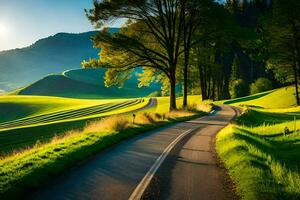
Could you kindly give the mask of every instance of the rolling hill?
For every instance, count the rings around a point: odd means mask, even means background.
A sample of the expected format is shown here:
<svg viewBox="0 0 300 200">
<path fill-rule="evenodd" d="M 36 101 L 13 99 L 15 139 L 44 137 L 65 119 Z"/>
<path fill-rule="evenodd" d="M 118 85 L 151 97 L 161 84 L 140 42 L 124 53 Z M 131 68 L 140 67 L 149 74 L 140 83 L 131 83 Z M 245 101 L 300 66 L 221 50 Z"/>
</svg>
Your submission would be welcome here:
<svg viewBox="0 0 300 200">
<path fill-rule="evenodd" d="M 294 86 L 288 86 L 290 87 L 286 87 L 260 93 L 249 96 L 234 99 L 222 101 L 221 102 L 225 104 L 236 105 L 234 106 L 243 105 L 248 105 L 257 107 L 273 109 L 276 108 L 284 108 L 296 106 L 295 94 L 295 90 Z"/>
<path fill-rule="evenodd" d="M 0 52 L 0 91 L 9 91 L 29 84 L 51 73 L 58 73 L 66 70 L 80 68 L 80 63 L 84 60 L 98 57 L 99 49 L 94 49 L 90 38 L 97 33 L 94 31 L 76 34 L 70 33 L 59 33 L 49 37 L 39 40 L 30 46 L 24 48 L 5 51 Z M 114 32 L 118 31 L 118 28 L 111 28 L 110 31 Z"/>
<path fill-rule="evenodd" d="M 148 96 L 150 94 L 155 91 L 159 91 L 161 87 L 160 84 L 152 84 L 148 87 L 138 88 L 138 78 L 136 74 L 140 71 L 137 69 L 130 79 L 126 81 L 125 85 L 121 88 L 115 87 L 117 86 L 106 88 L 103 82 L 104 69 L 77 69 L 75 70 L 69 70 L 64 72 L 60 74 L 55 74 L 49 75 L 37 81 L 30 85 L 19 90 L 13 94 L 24 95 L 30 95 L 53 96 L 65 97 L 78 98 L 95 98 L 99 99 L 116 98 L 127 98 Z"/>
<path fill-rule="evenodd" d="M 56 97 L 40 96 L 1 96 L 0 99 L 0 154 L 10 152 L 14 150 L 30 146 L 36 143 L 38 141 L 48 141 L 56 135 L 63 135 L 67 130 L 79 129 L 85 127 L 87 123 L 93 121 L 105 116 L 123 113 L 141 108 L 148 103 L 148 99 L 143 100 L 139 98 L 137 99 L 107 99 L 95 100 L 77 99 Z"/>
</svg>

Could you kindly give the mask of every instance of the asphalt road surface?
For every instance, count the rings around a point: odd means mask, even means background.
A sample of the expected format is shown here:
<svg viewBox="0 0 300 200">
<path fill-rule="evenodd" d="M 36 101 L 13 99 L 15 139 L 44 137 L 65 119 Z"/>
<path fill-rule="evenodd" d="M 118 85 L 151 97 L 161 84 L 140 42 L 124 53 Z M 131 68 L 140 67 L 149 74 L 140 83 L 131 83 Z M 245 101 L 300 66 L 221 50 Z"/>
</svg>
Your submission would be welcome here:
<svg viewBox="0 0 300 200">
<path fill-rule="evenodd" d="M 219 167 L 217 161 L 214 144 L 215 135 L 236 115 L 238 115 L 240 111 L 234 108 L 223 106 L 216 116 L 206 117 L 201 119 L 189 121 L 188 123 L 202 125 L 199 129 L 176 145 L 163 164 L 156 173 L 150 185 L 147 189 L 143 196 L 143 199 L 196 200 L 231 200 L 236 199 L 236 195 L 229 190 L 228 181 L 224 175 L 224 170 Z"/>
<path fill-rule="evenodd" d="M 132 111 L 126 112 L 121 114 L 129 114 L 138 112 L 152 108 L 156 107 L 157 105 L 157 99 L 155 98 L 150 98 L 148 102 L 145 106 Z"/>
<path fill-rule="evenodd" d="M 220 107 L 217 113 L 194 120 L 171 125 L 145 133 L 128 140 L 124 141 L 119 144 L 100 153 L 84 163 L 80 164 L 44 186 L 27 197 L 33 199 L 53 199 L 57 200 L 62 199 L 94 199 L 109 200 L 113 199 L 120 200 L 132 198 L 132 194 L 144 190 L 138 190 L 141 182 L 157 162 L 174 141 L 178 140 L 183 134 L 187 134 L 170 152 L 155 174 L 149 187 L 144 186 L 149 194 L 147 198 L 152 199 L 222 199 L 222 195 L 227 195 L 222 192 L 222 184 L 219 176 L 221 176 L 212 156 L 212 139 L 217 132 L 228 123 L 236 115 L 237 111 L 230 107 L 225 105 Z"/>
</svg>

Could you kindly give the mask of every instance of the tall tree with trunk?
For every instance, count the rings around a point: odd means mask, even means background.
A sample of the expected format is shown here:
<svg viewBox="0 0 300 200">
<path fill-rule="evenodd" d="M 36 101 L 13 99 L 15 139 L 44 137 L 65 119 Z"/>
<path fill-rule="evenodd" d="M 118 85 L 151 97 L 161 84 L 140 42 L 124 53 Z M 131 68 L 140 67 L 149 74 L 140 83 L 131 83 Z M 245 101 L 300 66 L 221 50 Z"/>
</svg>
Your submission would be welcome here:
<svg viewBox="0 0 300 200">
<path fill-rule="evenodd" d="M 106 46 L 106 49 L 116 50 L 114 52 L 121 52 L 129 61 L 125 62 L 117 67 L 116 63 L 121 63 L 110 60 L 102 65 L 115 71 L 123 71 L 142 66 L 156 69 L 164 73 L 169 80 L 170 84 L 170 110 L 176 109 L 176 98 L 175 91 L 177 66 L 181 51 L 182 39 L 184 28 L 187 0 L 106 0 L 100 1 L 94 0 L 94 7 L 86 12 L 90 21 L 98 27 L 104 26 L 106 24 L 117 19 L 128 19 L 127 30 L 125 26 L 122 31 L 113 35 L 101 32 L 94 38 L 95 46 Z M 130 31 L 130 29 L 135 31 Z M 115 56 L 116 54 L 111 54 Z M 120 60 L 125 61 L 125 59 Z"/>
<path fill-rule="evenodd" d="M 211 17 L 211 13 L 213 9 L 217 4 L 211 0 L 197 0 L 199 1 L 191 0 L 186 1 L 184 6 L 185 10 L 185 15 L 183 23 L 184 28 L 183 31 L 183 50 L 184 54 L 183 56 L 184 60 L 183 69 L 183 107 L 186 107 L 188 104 L 188 71 L 190 56 L 190 52 L 192 47 L 205 39 L 206 38 L 199 38 L 193 37 L 198 29 L 203 28 L 205 23 L 207 22 L 206 18 Z"/>
<path fill-rule="evenodd" d="M 295 87 L 295 93 L 297 105 L 300 105 L 299 92 L 298 85 L 299 87 L 300 55 L 300 2 L 297 0 L 290 0 L 287 2 L 283 0 L 273 0 L 272 4 L 271 13 L 269 14 L 265 23 L 270 36 L 271 42 L 269 47 L 270 55 L 269 63 L 269 67 L 274 70 L 276 78 L 282 82 L 290 82 L 292 77 Z"/>
<path fill-rule="evenodd" d="M 227 70 L 226 61 L 226 56 L 224 56 L 228 54 L 230 44 L 231 44 L 233 39 L 240 37 L 237 34 L 239 29 L 238 29 L 234 20 L 232 16 L 225 7 L 221 4 L 213 4 L 213 6 L 209 7 L 209 12 L 202 16 L 202 21 L 201 28 L 197 30 L 193 37 L 196 39 L 201 39 L 201 41 L 192 47 L 192 59 L 191 59 L 193 67 L 197 68 L 198 74 L 199 74 L 200 88 L 202 96 L 202 100 L 213 99 L 218 99 L 222 98 L 224 92 L 226 87 L 226 79 L 229 79 L 231 71 Z"/>
<path fill-rule="evenodd" d="M 235 20 L 239 27 L 239 30 L 235 30 L 236 37 L 233 41 L 231 45 L 231 49 L 228 54 L 230 62 L 229 66 L 232 67 L 234 59 L 233 58 L 237 59 L 239 63 L 237 67 L 241 77 L 246 83 L 248 85 L 256 80 L 258 77 L 267 76 L 266 69 L 265 60 L 263 60 L 262 56 L 265 50 L 262 46 L 263 34 L 259 34 L 263 31 L 262 30 L 259 20 L 262 14 L 266 13 L 271 3 L 267 0 L 228 0 L 226 4 L 227 9 L 234 14 Z M 228 75 L 230 74 L 225 73 L 227 76 L 226 80 L 226 84 L 228 84 Z M 226 96 L 228 97 L 228 91 Z"/>
</svg>

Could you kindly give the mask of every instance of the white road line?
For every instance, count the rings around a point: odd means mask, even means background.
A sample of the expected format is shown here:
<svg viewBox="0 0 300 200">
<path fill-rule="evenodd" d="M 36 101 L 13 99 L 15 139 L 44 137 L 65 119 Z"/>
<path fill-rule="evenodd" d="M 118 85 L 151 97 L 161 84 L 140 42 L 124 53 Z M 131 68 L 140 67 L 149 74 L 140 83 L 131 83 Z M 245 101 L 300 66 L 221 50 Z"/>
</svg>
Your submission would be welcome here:
<svg viewBox="0 0 300 200">
<path fill-rule="evenodd" d="M 157 159 L 153 165 L 140 182 L 133 192 L 129 198 L 129 200 L 140 200 L 143 194 L 150 183 L 154 175 L 161 165 L 171 151 L 178 142 L 187 135 L 191 133 L 193 131 L 197 129 L 197 128 L 193 129 L 190 129 L 181 134 L 172 142 L 171 142 L 163 152 Z"/>
<path fill-rule="evenodd" d="M 171 142 L 163 152 L 157 159 L 150 169 L 143 178 L 135 189 L 131 195 L 128 200 L 139 200 L 141 199 L 143 194 L 147 188 L 151 181 L 153 177 L 163 162 L 174 147 L 179 141 L 187 135 L 199 128 L 200 127 L 197 127 L 193 129 L 190 129 L 179 135 L 176 139 Z M 210 112 L 211 113 L 216 113 L 216 111 L 215 109 Z M 200 119 L 205 117 L 208 115 L 197 118 Z"/>
</svg>

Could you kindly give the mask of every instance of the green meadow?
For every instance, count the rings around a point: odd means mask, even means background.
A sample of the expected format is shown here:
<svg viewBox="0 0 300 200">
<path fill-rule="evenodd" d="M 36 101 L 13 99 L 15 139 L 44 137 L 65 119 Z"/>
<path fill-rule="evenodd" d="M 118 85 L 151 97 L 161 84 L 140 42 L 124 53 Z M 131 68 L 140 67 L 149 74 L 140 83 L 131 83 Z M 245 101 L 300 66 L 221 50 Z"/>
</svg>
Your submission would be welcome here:
<svg viewBox="0 0 300 200">
<path fill-rule="evenodd" d="M 3 156 L 0 161 L 0 197 L 18 198 L 26 191 L 39 187 L 39 185 L 47 181 L 52 177 L 73 166 L 76 162 L 84 160 L 90 156 L 106 148 L 123 140 L 152 129 L 165 125 L 194 118 L 205 114 L 205 112 L 197 110 L 196 102 L 201 96 L 190 96 L 189 99 L 191 103 L 190 107 L 193 111 L 180 110 L 167 112 L 169 105 L 167 97 L 161 97 L 157 98 L 157 106 L 137 113 L 133 124 L 132 120 L 132 116 L 127 114 L 121 114 L 141 107 L 148 103 L 148 98 L 143 103 L 140 99 L 114 100 L 102 100 L 98 101 L 90 100 L 79 100 L 69 99 L 65 101 L 59 102 L 60 98 L 50 98 L 47 100 L 53 100 L 53 104 L 57 104 L 58 106 L 43 107 L 43 102 L 49 97 L 35 97 L 40 100 L 40 107 L 35 107 L 35 111 L 40 113 L 38 114 L 33 112 L 25 114 L 20 118 L 13 121 L 3 122 L 2 126 L 9 126 L 10 123 L 28 123 L 27 127 L 22 127 L 19 129 L 12 129 L 11 136 L 4 131 L 0 132 L 3 139 L 11 137 L 15 139 L 20 138 L 19 141 L 24 141 L 22 150 L 13 152 Z M 54 134 L 54 132 L 44 130 L 38 133 L 37 128 L 44 127 L 49 128 L 54 131 L 61 125 L 68 124 L 68 119 L 77 123 L 83 121 L 80 128 L 74 128 L 74 123 L 69 126 L 73 128 L 61 132 L 61 134 Z M 18 102 L 26 107 L 28 101 L 13 99 L 13 97 L 3 97 L 2 102 Z M 204 104 L 198 107 L 204 108 L 208 111 L 213 108 L 208 104 Z M 101 107 L 98 114 L 90 115 L 90 109 L 95 112 L 95 108 Z M 13 148 L 19 147 L 18 143 L 7 143 Z M 46 140 L 37 140 L 38 135 L 49 138 Z M 182 102 L 182 98 L 177 98 L 178 103 Z M 15 135 L 17 130 L 21 130 L 19 135 Z M 53 118 L 58 121 L 50 122 Z M 41 125 L 45 121 L 49 124 Z M 89 112 L 89 117 L 84 116 Z M 53 122 L 53 129 L 50 128 Z M 82 105 L 78 105 L 81 101 Z"/>
<path fill-rule="evenodd" d="M 0 126 L 0 154 L 3 154 L 29 147 L 33 145 L 37 142 L 46 142 L 56 135 L 62 135 L 66 131 L 73 129 L 83 128 L 88 122 L 107 116 L 131 111 L 142 107 L 146 105 L 149 99 L 145 99 L 144 102 L 140 99 L 124 99 L 102 100 L 94 100 L 76 99 L 55 97 L 39 96 L 2 96 L 0 99 L 0 113 L 1 117 Z"/>
<path fill-rule="evenodd" d="M 207 189 L 200 191 L 195 190 L 197 181 L 175 191 L 183 173 L 170 173 L 171 179 L 163 177 L 158 181 L 162 188 L 156 196 L 189 199 L 198 195 L 205 197 L 218 196 L 236 196 L 243 200 L 300 200 L 300 94 L 299 90 L 300 72 L 300 0 L 191 0 L 150 0 L 146 1 L 118 0 L 88 0 L 69 4 L 64 1 L 46 1 L 42 3 L 35 1 L 5 1 L 0 9 L 0 199 L 21 199 L 44 186 L 60 174 L 123 141 L 151 130 L 154 135 L 157 128 L 207 115 L 214 121 L 229 123 L 216 136 L 214 141 L 218 162 L 221 166 L 216 176 L 223 175 L 229 180 L 223 181 L 207 174 L 193 174 L 207 184 Z M 94 198 L 92 190 L 101 195 L 98 184 L 85 188 L 89 192 L 80 191 L 87 199 Z M 193 158 L 184 163 L 198 165 L 197 160 L 214 152 L 193 157 L 195 152 L 190 150 L 184 157 Z M 131 192 L 130 187 L 109 185 L 111 191 L 121 192 L 123 198 Z M 202 129 L 212 130 L 212 120 L 198 119 Z M 165 158 L 168 146 L 149 171 L 155 171 Z M 214 105 L 230 105 L 233 111 L 227 115 L 217 111 L 222 109 Z M 157 177 L 146 176 L 141 183 L 156 185 Z M 119 177 L 118 180 L 131 184 L 136 177 Z M 166 158 L 166 169 L 178 164 Z M 148 198 L 148 185 L 143 185 L 142 190 L 147 189 L 143 197 Z M 226 120 L 235 113 L 239 114 L 230 123 Z M 215 190 L 216 185 L 223 185 L 224 191 Z M 153 151 L 160 150 L 161 146 L 152 145 Z M 138 188 L 130 196 L 139 197 Z M 200 141 L 199 145 L 207 145 L 208 141 Z M 170 143 L 179 143 L 181 136 Z M 166 134 L 173 134 L 166 126 Z M 181 145 L 172 156 L 180 152 Z M 113 193 L 104 196 L 114 198 Z M 184 138 L 182 144 L 190 139 Z M 54 194 L 48 198 L 56 198 Z M 144 170 L 145 165 L 138 169 Z"/>
<path fill-rule="evenodd" d="M 238 106 L 242 106 L 243 114 L 237 118 L 236 123 L 230 125 L 224 129 L 217 135 L 216 144 L 217 151 L 235 185 L 237 192 L 241 199 L 248 200 L 256 199 L 260 200 L 271 199 L 284 199 L 291 200 L 300 198 L 300 173 L 299 169 L 300 157 L 300 107 L 295 107 L 294 88 L 288 87 L 262 93 L 247 97 L 225 101 L 224 103 Z"/>
</svg>

